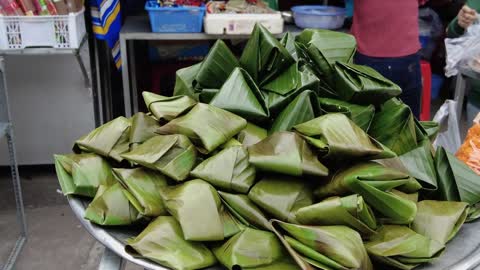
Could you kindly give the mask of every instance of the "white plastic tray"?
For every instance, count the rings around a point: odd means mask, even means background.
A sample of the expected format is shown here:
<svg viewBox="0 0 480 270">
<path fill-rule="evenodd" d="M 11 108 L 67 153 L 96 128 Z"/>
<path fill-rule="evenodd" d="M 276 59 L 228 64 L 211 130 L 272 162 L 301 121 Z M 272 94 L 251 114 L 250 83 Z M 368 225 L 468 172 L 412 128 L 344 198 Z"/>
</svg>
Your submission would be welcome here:
<svg viewBox="0 0 480 270">
<path fill-rule="evenodd" d="M 279 34 L 283 32 L 284 22 L 280 12 L 270 14 L 206 14 L 204 21 L 204 29 L 207 34 L 214 34 L 219 35 L 223 34 L 232 35 L 246 35 L 251 34 L 256 23 L 260 23 L 273 34 Z"/>
</svg>

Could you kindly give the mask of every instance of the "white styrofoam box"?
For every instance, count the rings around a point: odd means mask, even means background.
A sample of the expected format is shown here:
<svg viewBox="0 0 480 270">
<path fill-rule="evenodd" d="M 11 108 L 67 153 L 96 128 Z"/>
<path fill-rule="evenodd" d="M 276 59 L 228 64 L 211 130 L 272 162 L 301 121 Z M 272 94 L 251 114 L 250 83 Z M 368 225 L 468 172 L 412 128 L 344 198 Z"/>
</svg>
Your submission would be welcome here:
<svg viewBox="0 0 480 270">
<path fill-rule="evenodd" d="M 48 47 L 62 49 L 73 49 L 78 48 L 86 32 L 84 17 L 84 9 L 79 12 L 66 15 L 40 16 L 0 16 L 0 50 L 13 50 L 22 49 L 30 47 Z"/>
<path fill-rule="evenodd" d="M 242 34 L 247 35 L 251 33 L 256 23 L 261 23 L 265 27 L 273 34 L 279 34 L 283 32 L 284 22 L 280 13 L 266 14 L 209 14 L 207 13 L 204 20 L 204 29 L 207 34 L 217 34 L 240 35 Z"/>
</svg>

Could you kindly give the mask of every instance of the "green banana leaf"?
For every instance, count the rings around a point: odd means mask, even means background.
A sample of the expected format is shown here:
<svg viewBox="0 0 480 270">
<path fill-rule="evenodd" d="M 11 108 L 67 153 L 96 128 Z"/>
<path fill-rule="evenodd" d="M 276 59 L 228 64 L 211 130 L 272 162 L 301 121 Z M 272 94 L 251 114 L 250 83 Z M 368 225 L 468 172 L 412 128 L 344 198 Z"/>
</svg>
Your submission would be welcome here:
<svg viewBox="0 0 480 270">
<path fill-rule="evenodd" d="M 286 241 L 295 251 L 304 256 L 318 268 L 323 269 L 350 269 L 373 270 L 373 267 L 363 244 L 360 234 L 354 230 L 344 226 L 316 226 L 296 225 L 274 220 L 272 224 L 277 225 L 286 232 Z"/>
<path fill-rule="evenodd" d="M 226 206 L 235 217 L 246 225 L 250 227 L 256 228 L 260 229 L 271 230 L 271 226 L 268 220 L 259 208 L 249 199 L 247 195 L 241 194 L 234 194 L 218 191 L 219 195 Z"/>
<path fill-rule="evenodd" d="M 107 157 L 111 158 L 119 162 L 123 160 L 120 155 L 129 151 L 129 131 L 131 123 L 130 120 L 124 117 L 119 117 L 97 128 L 88 134 L 82 137 L 75 142 L 74 148 L 74 152 L 79 153 L 84 151 L 87 152 L 92 152 Z"/>
<path fill-rule="evenodd" d="M 190 174 L 191 176 L 205 180 L 217 188 L 227 191 L 235 191 L 241 193 L 247 193 L 252 185 L 254 184 L 256 172 L 254 167 L 249 163 L 247 150 L 241 146 L 232 146 L 225 149 L 205 160 L 196 167 Z"/>
<path fill-rule="evenodd" d="M 242 142 L 241 144 L 237 139 L 233 138 L 232 138 L 224 144 L 219 147 L 219 149 L 225 149 L 231 147 L 238 146 L 242 146 Z M 213 153 L 212 154 L 213 156 Z"/>
<path fill-rule="evenodd" d="M 280 95 L 285 95 L 292 91 L 296 89 L 301 80 L 300 75 L 298 62 L 293 64 L 280 74 L 262 87 L 262 89 L 268 91 L 276 93 Z"/>
<path fill-rule="evenodd" d="M 264 139 L 268 136 L 267 130 L 253 124 L 249 123 L 247 123 L 246 127 L 241 131 L 238 133 L 237 138 L 240 143 L 246 147 L 248 147 L 257 143 Z"/>
<path fill-rule="evenodd" d="M 293 176 L 304 176 L 308 175 L 313 176 L 328 176 L 328 169 L 322 164 L 318 160 L 305 141 L 298 135 L 292 132 L 277 132 L 258 143 L 247 148 L 250 156 L 249 161 L 258 169 L 263 171 L 280 173 Z"/>
<path fill-rule="evenodd" d="M 365 236 L 373 235 L 377 226 L 374 214 L 368 205 L 366 204 L 361 196 L 355 194 L 344 197 L 331 197 L 313 205 L 300 208 L 296 213 L 296 218 L 300 224 L 311 225 L 344 225 L 356 230 Z"/>
<path fill-rule="evenodd" d="M 367 105 L 371 104 L 378 105 L 383 103 L 393 97 L 400 95 L 402 91 L 400 87 L 383 76 L 372 68 L 365 66 L 336 62 L 334 66 L 335 70 L 335 88 L 343 100 L 357 104 L 363 104 Z"/>
<path fill-rule="evenodd" d="M 351 104 L 347 102 L 335 99 L 327 98 L 318 98 L 319 103 L 322 111 L 326 114 L 331 113 L 343 113 L 359 127 L 366 132 L 368 131 L 372 122 L 375 112 L 375 107 L 372 105 L 363 106 L 361 105 Z"/>
<path fill-rule="evenodd" d="M 249 269 L 264 270 L 268 269 L 287 270 L 295 270 L 299 268 L 291 261 L 285 259 L 286 255 L 287 255 L 282 245 L 275 235 L 271 232 L 263 231 L 250 228 L 247 228 L 243 231 L 242 231 L 231 238 L 222 245 L 218 247 L 213 248 L 213 252 L 220 263 L 228 269 L 230 270 L 241 269 Z"/>
<path fill-rule="evenodd" d="M 257 22 L 240 58 L 240 65 L 251 75 L 253 79 L 260 87 L 280 74 L 286 69 L 292 65 L 295 61 L 289 52 L 265 27 L 258 23 Z"/>
<path fill-rule="evenodd" d="M 185 113 L 194 106 L 195 106 L 197 102 L 189 96 L 179 96 L 167 97 L 144 91 L 142 95 L 147 108 L 159 121 L 170 121 Z"/>
<path fill-rule="evenodd" d="M 342 62 L 351 63 L 356 50 L 356 40 L 352 35 L 336 31 L 306 29 L 297 37 L 297 41 L 303 44 L 307 49 L 308 57 L 315 63 L 315 67 L 320 77 L 326 80 L 329 84 L 333 85 L 334 66 L 335 62 Z"/>
<path fill-rule="evenodd" d="M 210 105 L 232 112 L 252 122 L 265 122 L 269 117 L 269 112 L 264 100 L 264 97 L 248 73 L 244 70 L 240 68 L 235 68 L 214 98 L 210 101 Z"/>
<path fill-rule="evenodd" d="M 267 176 L 251 188 L 248 196 L 252 201 L 266 212 L 276 218 L 285 221 L 296 223 L 295 212 L 301 208 L 313 204 L 313 195 L 310 186 L 300 180 L 282 176 Z"/>
<path fill-rule="evenodd" d="M 184 240 L 184 236 L 181 228 L 178 222 L 172 216 L 160 216 L 150 223 L 137 237 L 128 240 L 127 252 L 129 247 L 138 252 L 143 257 L 153 261 L 163 266 L 178 270 L 192 270 L 209 267 L 215 264 L 216 260 L 213 254 L 204 244 L 197 242 L 192 242 Z"/>
<path fill-rule="evenodd" d="M 441 254 L 445 247 L 443 244 L 417 233 L 405 226 L 393 225 L 385 225 L 378 230 L 376 235 L 373 236 L 364 244 L 369 254 L 375 259 L 383 263 L 402 269 L 412 269 L 422 263 L 430 262 Z"/>
<path fill-rule="evenodd" d="M 113 185 L 116 181 L 111 171 L 111 166 L 101 157 L 95 154 L 70 154 L 66 155 L 54 155 L 56 172 L 62 191 L 64 195 L 80 195 L 93 198 L 97 192 L 100 185 L 109 186 Z"/>
<path fill-rule="evenodd" d="M 156 119 L 144 113 L 140 112 L 135 114 L 132 118 L 132 124 L 130 129 L 129 140 L 131 150 L 157 134 L 155 132 L 160 126 Z"/>
<path fill-rule="evenodd" d="M 219 146 L 226 142 L 246 127 L 247 122 L 242 118 L 229 112 L 210 105 L 199 103 L 187 114 L 171 121 L 157 130 L 157 133 L 162 134 L 181 134 L 185 135 L 198 147 L 200 151 L 206 154 L 214 150 Z"/>
<path fill-rule="evenodd" d="M 419 121 L 420 125 L 423 127 L 427 134 L 429 139 L 433 142 L 436 138 L 439 132 L 439 123 L 432 121 Z"/>
<path fill-rule="evenodd" d="M 385 217 L 387 222 L 398 224 L 409 224 L 414 220 L 417 210 L 415 202 L 405 199 L 389 191 L 395 188 L 411 193 L 421 188 L 417 181 L 404 173 L 392 168 L 388 168 L 378 163 L 372 162 L 364 162 L 349 167 L 345 169 L 341 169 L 333 175 L 328 183 L 319 187 L 315 191 L 315 195 L 320 198 L 325 198 L 331 196 L 341 196 L 355 193 L 363 197 L 366 203 L 379 213 Z"/>
<path fill-rule="evenodd" d="M 235 68 L 240 66 L 240 64 L 235 56 L 227 46 L 222 40 L 217 40 L 202 63 L 201 67 L 199 69 L 195 79 L 201 88 L 220 88 Z"/>
<path fill-rule="evenodd" d="M 96 195 L 85 211 L 85 215 L 84 218 L 99 225 L 117 226 L 130 225 L 141 219 L 141 215 L 129 201 L 124 192 L 125 191 L 119 182 L 109 187 L 103 186 L 99 187 Z"/>
<path fill-rule="evenodd" d="M 469 207 L 467 203 L 459 202 L 425 200 L 417 203 L 417 214 L 412 224 L 412 229 L 416 232 L 440 243 L 445 244 L 452 239 L 457 234 L 467 217 Z"/>
<path fill-rule="evenodd" d="M 474 172 L 463 162 L 447 151 L 442 147 L 438 147 L 436 153 L 435 162 L 438 174 L 438 185 L 437 196 L 439 200 L 454 201 L 460 201 L 465 202 L 471 205 L 477 204 L 480 200 L 480 176 Z"/>
<path fill-rule="evenodd" d="M 176 186 L 168 187 L 161 190 L 162 197 L 168 212 L 178 220 L 182 228 L 185 240 L 196 241 L 215 241 L 224 239 L 224 226 L 221 215 L 221 200 L 216 190 L 209 184 L 203 180 L 195 179 Z"/>
<path fill-rule="evenodd" d="M 220 216 L 222 220 L 224 227 L 224 238 L 229 238 L 234 235 L 244 230 L 245 230 L 246 226 L 243 222 L 243 221 L 237 219 L 234 214 L 231 213 L 228 207 L 222 204 L 221 208 L 220 209 Z"/>
<path fill-rule="evenodd" d="M 419 200 L 419 194 L 418 192 L 412 193 L 407 193 L 394 189 L 390 191 L 392 192 L 392 193 L 398 196 L 411 201 L 415 203 L 417 203 Z"/>
<path fill-rule="evenodd" d="M 202 89 L 201 92 L 198 93 L 199 101 L 203 103 L 210 103 L 211 101 L 216 95 L 219 91 L 219 89 Z"/>
<path fill-rule="evenodd" d="M 284 34 L 284 35 L 280 41 L 280 42 L 290 54 L 294 60 L 298 62 L 299 60 L 298 54 L 297 51 L 295 37 L 292 33 L 288 32 Z"/>
<path fill-rule="evenodd" d="M 187 137 L 183 135 L 158 135 L 151 138 L 133 150 L 122 155 L 122 157 L 129 161 L 136 163 L 153 170 L 157 170 L 169 177 L 177 181 L 182 181 L 186 179 L 193 168 L 195 166 L 197 154 L 195 148 Z"/>
<path fill-rule="evenodd" d="M 277 117 L 273 123 L 270 130 L 270 134 L 281 131 L 289 131 L 294 126 L 305 122 L 313 119 L 321 114 L 320 108 L 318 103 L 316 94 L 312 91 L 308 90 L 305 90 L 296 97 Z"/>
<path fill-rule="evenodd" d="M 155 217 L 166 214 L 167 212 L 164 205 L 163 200 L 160 194 L 160 190 L 168 184 L 165 176 L 155 171 L 142 168 L 128 169 L 121 169 L 117 168 L 112 170 L 113 173 L 116 178 L 122 185 L 125 189 L 125 195 L 131 203 L 142 216 Z"/>
<path fill-rule="evenodd" d="M 341 159 L 378 159 L 395 157 L 394 153 L 380 143 L 373 139 L 347 117 L 343 114 L 339 113 L 330 113 L 301 124 L 295 126 L 294 129 L 303 135 L 307 141 L 318 149 L 320 153 L 324 158 L 336 160 Z"/>
<path fill-rule="evenodd" d="M 480 218 L 480 206 L 477 204 L 469 208 L 467 215 L 466 223 L 467 222 L 472 222 Z"/>
<path fill-rule="evenodd" d="M 198 101 L 198 94 L 196 94 L 194 88 L 193 83 L 198 72 L 202 64 L 201 62 L 196 64 L 189 67 L 183 68 L 176 71 L 176 78 L 175 85 L 173 93 L 173 96 L 185 95 L 190 97 L 197 101 Z"/>
</svg>

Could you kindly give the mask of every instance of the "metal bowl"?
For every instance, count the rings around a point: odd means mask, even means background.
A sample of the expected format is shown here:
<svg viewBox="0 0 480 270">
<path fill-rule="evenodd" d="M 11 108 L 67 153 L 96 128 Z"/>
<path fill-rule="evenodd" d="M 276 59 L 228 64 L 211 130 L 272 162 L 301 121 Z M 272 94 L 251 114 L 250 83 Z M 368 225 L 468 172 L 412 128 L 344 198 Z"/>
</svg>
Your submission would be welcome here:
<svg viewBox="0 0 480 270">
<path fill-rule="evenodd" d="M 90 200 L 83 198 L 67 196 L 68 201 L 75 215 L 88 232 L 99 242 L 122 258 L 150 270 L 170 270 L 169 268 L 161 266 L 149 260 L 134 257 L 125 251 L 125 240 L 140 233 L 138 229 L 134 229 L 127 227 L 102 227 L 94 224 L 83 218 Z M 447 245 L 446 251 L 432 264 L 427 264 L 417 268 L 417 270 L 438 270 L 442 269 L 449 270 L 460 270 L 479 269 L 474 267 L 480 264 L 480 222 L 464 224 L 457 236 L 450 242 Z M 214 266 L 203 270 L 224 270 L 223 266 Z"/>
</svg>

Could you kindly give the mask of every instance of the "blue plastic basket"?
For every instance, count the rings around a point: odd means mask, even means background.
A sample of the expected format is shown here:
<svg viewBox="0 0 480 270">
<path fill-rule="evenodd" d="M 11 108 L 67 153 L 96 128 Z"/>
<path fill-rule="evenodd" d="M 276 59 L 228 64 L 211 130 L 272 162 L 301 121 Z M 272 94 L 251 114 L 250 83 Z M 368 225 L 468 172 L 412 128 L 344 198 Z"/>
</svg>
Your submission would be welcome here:
<svg viewBox="0 0 480 270">
<path fill-rule="evenodd" d="M 185 33 L 202 32 L 203 20 L 205 12 L 205 7 L 161 7 L 154 1 L 147 1 L 145 7 L 149 14 L 152 32 L 173 33 Z"/>
</svg>

